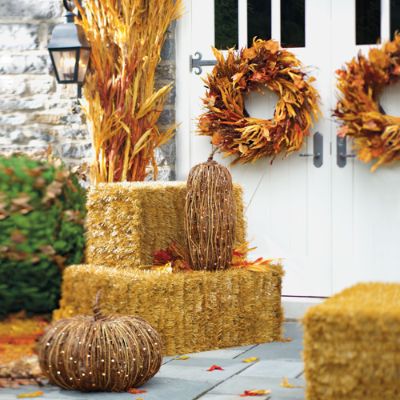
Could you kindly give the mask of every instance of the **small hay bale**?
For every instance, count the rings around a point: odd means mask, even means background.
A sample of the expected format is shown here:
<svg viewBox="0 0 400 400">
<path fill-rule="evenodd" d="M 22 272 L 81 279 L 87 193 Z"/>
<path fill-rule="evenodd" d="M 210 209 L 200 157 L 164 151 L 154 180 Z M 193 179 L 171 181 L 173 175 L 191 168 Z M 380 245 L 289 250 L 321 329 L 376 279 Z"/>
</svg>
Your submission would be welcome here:
<svg viewBox="0 0 400 400">
<path fill-rule="evenodd" d="M 303 320 L 305 329 L 304 348 L 305 374 L 307 385 L 306 400 L 399 400 L 400 393 L 400 284 L 366 283 L 357 285 L 345 290 L 317 306 L 310 308 Z"/>
<path fill-rule="evenodd" d="M 146 321 L 140 318 L 125 316 L 118 317 L 104 316 L 97 305 L 93 308 L 94 317 L 78 316 L 68 319 L 60 320 L 51 326 L 42 338 L 39 344 L 39 362 L 43 373 L 49 378 L 50 382 L 65 389 L 85 391 L 101 391 L 122 392 L 142 385 L 155 375 L 161 367 L 162 359 L 162 345 L 160 336 Z"/>
<path fill-rule="evenodd" d="M 235 238 L 235 224 L 236 220 L 235 203 L 231 174 L 227 168 L 213 160 L 211 155 L 207 162 L 196 165 L 191 170 L 188 177 L 185 210 L 185 234 L 191 262 L 193 269 L 219 270 L 229 268 L 232 258 L 233 246 Z"/>
<path fill-rule="evenodd" d="M 98 184 L 90 189 L 87 206 L 88 210 L 86 229 L 87 227 L 86 241 L 87 245 L 86 256 L 88 264 L 111 266 L 121 268 L 130 268 L 153 264 L 153 254 L 158 250 L 168 247 L 173 241 L 185 245 L 184 224 L 184 218 L 185 200 L 187 191 L 185 182 L 131 182 L 127 183 L 116 183 Z M 234 185 L 234 192 L 236 212 L 236 224 L 235 247 L 246 242 L 246 226 L 244 218 L 244 210 L 242 198 L 242 188 L 238 185 Z"/>
<path fill-rule="evenodd" d="M 102 310 L 104 314 L 138 315 L 148 321 L 161 335 L 166 355 L 171 355 L 195 352 L 228 347 L 275 341 L 281 339 L 283 314 L 281 306 L 281 284 L 283 272 L 281 266 L 275 266 L 265 272 L 255 272 L 244 270 L 203 271 L 168 273 L 87 265 L 69 266 L 64 273 L 60 309 L 55 311 L 54 318 L 59 319 L 81 314 L 90 313 L 93 295 L 101 288 L 104 295 Z"/>
</svg>

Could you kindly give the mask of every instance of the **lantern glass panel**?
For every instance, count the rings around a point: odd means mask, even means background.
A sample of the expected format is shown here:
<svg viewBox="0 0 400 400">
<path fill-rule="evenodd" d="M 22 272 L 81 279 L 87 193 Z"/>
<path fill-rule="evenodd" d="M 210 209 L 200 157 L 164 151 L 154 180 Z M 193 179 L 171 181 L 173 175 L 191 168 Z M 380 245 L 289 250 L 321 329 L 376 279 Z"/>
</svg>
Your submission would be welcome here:
<svg viewBox="0 0 400 400">
<path fill-rule="evenodd" d="M 52 53 L 55 66 L 60 82 L 66 83 L 70 82 L 72 83 L 76 82 L 76 66 L 77 62 L 78 50 L 75 49 L 71 50 L 53 51 Z"/>
<path fill-rule="evenodd" d="M 88 67 L 90 54 L 90 49 L 86 49 L 82 48 L 80 51 L 79 67 L 78 78 L 78 82 L 83 84 Z"/>
</svg>

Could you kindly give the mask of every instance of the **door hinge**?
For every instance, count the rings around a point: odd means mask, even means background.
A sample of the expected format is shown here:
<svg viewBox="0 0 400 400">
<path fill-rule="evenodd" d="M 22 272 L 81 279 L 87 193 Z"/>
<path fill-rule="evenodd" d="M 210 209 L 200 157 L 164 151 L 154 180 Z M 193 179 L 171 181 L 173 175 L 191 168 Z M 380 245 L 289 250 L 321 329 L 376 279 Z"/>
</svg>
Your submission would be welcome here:
<svg viewBox="0 0 400 400">
<path fill-rule="evenodd" d="M 195 68 L 195 74 L 198 75 L 202 74 L 202 66 L 212 66 L 216 65 L 216 60 L 202 60 L 202 55 L 200 52 L 196 52 L 194 55 L 190 55 L 189 59 L 190 65 L 190 72 L 192 72 Z"/>
</svg>

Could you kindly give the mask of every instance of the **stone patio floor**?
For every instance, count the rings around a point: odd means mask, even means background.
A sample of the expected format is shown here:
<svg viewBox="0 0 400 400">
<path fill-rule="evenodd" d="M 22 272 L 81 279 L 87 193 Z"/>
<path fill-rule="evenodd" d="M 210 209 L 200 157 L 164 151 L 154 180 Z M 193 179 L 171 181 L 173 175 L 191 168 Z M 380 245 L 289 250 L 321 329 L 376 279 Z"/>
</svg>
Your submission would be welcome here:
<svg viewBox="0 0 400 400">
<path fill-rule="evenodd" d="M 297 322 L 286 322 L 285 327 L 285 336 L 294 339 L 290 342 L 280 343 L 273 343 L 188 354 L 189 358 L 185 360 L 180 360 L 175 357 L 165 357 L 162 367 L 157 375 L 143 387 L 148 392 L 135 395 L 127 393 L 84 393 L 62 390 L 56 387 L 48 385 L 43 388 L 33 387 L 22 387 L 18 389 L 0 389 L 0 400 L 7 400 L 16 399 L 18 394 L 41 390 L 45 393 L 38 399 L 65 400 L 157 400 L 237 400 L 241 399 L 280 400 L 304 400 L 304 390 L 303 363 L 301 358 L 302 344 L 302 328 Z M 248 397 L 239 397 L 246 390 L 256 389 L 271 390 L 271 394 L 266 396 Z M 303 388 L 285 388 L 280 385 L 283 378 L 288 378 L 290 383 Z M 258 357 L 259 361 L 252 363 L 244 363 L 243 358 Z M 222 367 L 223 371 L 217 370 L 210 372 L 206 370 L 214 364 Z"/>
</svg>

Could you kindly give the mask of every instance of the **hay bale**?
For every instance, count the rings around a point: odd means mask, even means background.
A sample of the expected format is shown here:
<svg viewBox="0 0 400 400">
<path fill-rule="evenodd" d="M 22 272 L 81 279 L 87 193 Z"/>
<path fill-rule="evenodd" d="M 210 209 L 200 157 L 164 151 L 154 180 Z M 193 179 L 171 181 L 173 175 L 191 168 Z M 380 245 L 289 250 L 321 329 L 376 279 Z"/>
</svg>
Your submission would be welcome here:
<svg viewBox="0 0 400 400">
<path fill-rule="evenodd" d="M 118 267 L 136 267 L 152 264 L 154 252 L 167 247 L 173 240 L 184 246 L 185 242 L 184 227 L 184 215 L 186 191 L 186 182 L 176 182 L 157 183 L 149 182 L 130 182 L 128 183 L 115 183 L 99 184 L 91 189 L 88 197 L 87 236 L 86 234 L 87 246 L 86 255 L 88 263 Z M 234 185 L 234 193 L 236 208 L 236 245 L 242 244 L 246 239 L 246 228 L 244 217 L 241 186 Z"/>
<path fill-rule="evenodd" d="M 321 304 L 310 309 L 304 319 L 305 334 L 304 345 L 305 375 L 307 382 L 307 400 L 399 400 L 400 393 L 400 284 L 367 283 L 357 285 L 342 292 Z"/>
<path fill-rule="evenodd" d="M 274 341 L 280 339 L 282 330 L 281 287 L 282 269 L 279 265 L 266 272 L 253 272 L 244 270 L 206 271 L 197 271 L 190 273 L 164 273 L 88 265 L 70 266 L 65 270 L 62 289 L 61 308 L 54 313 L 54 319 L 71 317 L 78 314 L 91 314 L 93 298 L 98 290 L 102 288 L 102 314 L 136 315 L 145 319 L 161 334 L 165 347 L 165 354 L 170 355 Z"/>
</svg>

